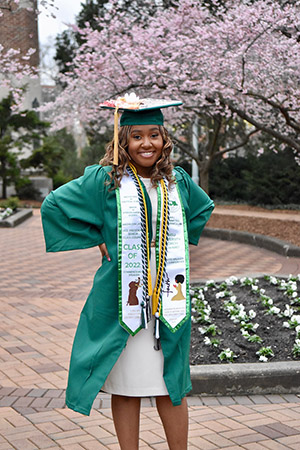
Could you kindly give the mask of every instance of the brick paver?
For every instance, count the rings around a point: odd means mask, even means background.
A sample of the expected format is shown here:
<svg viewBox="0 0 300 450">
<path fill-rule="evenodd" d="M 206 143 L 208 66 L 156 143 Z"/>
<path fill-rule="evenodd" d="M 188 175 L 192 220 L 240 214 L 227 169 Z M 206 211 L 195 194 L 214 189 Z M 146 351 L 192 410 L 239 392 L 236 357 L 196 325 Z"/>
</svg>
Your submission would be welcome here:
<svg viewBox="0 0 300 450">
<path fill-rule="evenodd" d="M 34 216 L 15 229 L 0 229 L 0 284 L 1 288 L 0 337 L 0 450 L 17 449 L 111 449 L 119 449 L 111 417 L 109 394 L 99 394 L 95 401 L 91 416 L 87 417 L 65 408 L 64 401 L 68 365 L 73 337 L 80 312 L 90 288 L 93 276 L 100 262 L 99 251 L 95 249 L 57 254 L 45 254 L 40 221 L 39 211 L 34 211 Z M 300 449 L 300 398 L 296 395 L 276 396 L 193 397 L 189 398 L 190 426 L 189 449 L 222 449 L 235 450 L 239 448 L 250 449 Z M 265 273 L 283 275 L 300 272 L 300 259 L 284 257 L 261 249 L 232 242 L 203 239 L 198 247 L 191 247 L 192 280 L 216 279 L 234 275 L 239 276 Z M 142 405 L 140 449 L 167 449 L 164 433 L 152 399 L 143 399 Z"/>
</svg>

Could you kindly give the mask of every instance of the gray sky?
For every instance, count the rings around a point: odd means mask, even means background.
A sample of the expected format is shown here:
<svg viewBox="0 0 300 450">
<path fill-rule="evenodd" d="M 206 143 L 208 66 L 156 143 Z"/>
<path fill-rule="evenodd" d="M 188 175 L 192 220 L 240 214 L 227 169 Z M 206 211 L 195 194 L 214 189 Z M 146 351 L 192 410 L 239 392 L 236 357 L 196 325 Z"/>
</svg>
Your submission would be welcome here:
<svg viewBox="0 0 300 450">
<path fill-rule="evenodd" d="M 75 15 L 77 15 L 81 8 L 81 3 L 84 3 L 84 0 L 56 0 L 56 5 L 60 8 L 56 11 L 53 7 L 49 11 L 41 7 L 41 14 L 39 14 L 38 21 L 39 34 L 41 63 L 41 78 L 42 84 L 53 85 L 55 77 L 57 73 L 57 68 L 53 58 L 55 54 L 55 36 L 67 28 L 67 23 L 75 23 Z M 55 14 L 55 18 L 51 17 L 51 13 Z"/>
<path fill-rule="evenodd" d="M 54 38 L 57 34 L 62 32 L 63 30 L 67 28 L 66 23 L 74 23 L 75 19 L 74 18 L 76 14 L 80 11 L 81 7 L 81 3 L 85 2 L 82 0 L 57 0 L 56 3 L 59 9 L 56 11 L 55 9 L 51 9 L 50 12 L 54 11 L 56 18 L 48 17 L 51 15 L 45 9 L 41 7 L 42 12 L 39 16 L 39 37 L 41 44 L 46 44 L 50 37 Z"/>
</svg>

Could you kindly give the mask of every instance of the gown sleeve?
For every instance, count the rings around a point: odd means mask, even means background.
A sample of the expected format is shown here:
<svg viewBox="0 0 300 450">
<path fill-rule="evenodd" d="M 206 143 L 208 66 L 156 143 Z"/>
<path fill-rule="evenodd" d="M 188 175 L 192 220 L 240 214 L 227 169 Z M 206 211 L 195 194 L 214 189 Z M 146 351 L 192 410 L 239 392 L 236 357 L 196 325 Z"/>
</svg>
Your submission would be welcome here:
<svg viewBox="0 0 300 450">
<path fill-rule="evenodd" d="M 51 192 L 45 199 L 41 207 L 41 214 L 46 247 L 46 252 L 54 252 L 78 249 L 82 249 L 96 246 L 104 242 L 101 231 L 103 224 L 103 211 L 107 186 L 104 184 L 108 177 L 106 171 L 99 165 L 94 165 L 86 168 L 83 176 L 68 183 Z"/>
<path fill-rule="evenodd" d="M 185 170 L 180 167 L 175 167 L 176 171 L 180 172 L 184 180 L 188 193 L 189 218 L 188 223 L 188 227 L 189 243 L 193 245 L 198 245 L 199 240 L 202 232 L 213 211 L 214 207 L 214 203 L 201 187 L 199 187 L 185 171 Z"/>
</svg>

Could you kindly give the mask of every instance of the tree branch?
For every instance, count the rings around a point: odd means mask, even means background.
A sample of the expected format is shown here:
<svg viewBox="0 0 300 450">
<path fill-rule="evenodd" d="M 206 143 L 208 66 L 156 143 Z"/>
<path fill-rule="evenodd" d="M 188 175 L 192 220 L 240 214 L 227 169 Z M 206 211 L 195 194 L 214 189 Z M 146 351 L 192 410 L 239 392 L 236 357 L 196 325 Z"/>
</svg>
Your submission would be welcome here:
<svg viewBox="0 0 300 450">
<path fill-rule="evenodd" d="M 184 153 L 191 157 L 194 161 L 195 160 L 199 168 L 200 168 L 199 159 L 199 155 L 196 155 L 196 153 L 190 149 L 188 145 L 184 144 L 173 135 L 172 136 L 172 141 L 176 143 L 176 144 L 182 151 Z"/>
<path fill-rule="evenodd" d="M 228 152 L 236 150 L 246 145 L 251 137 L 252 136 L 260 131 L 261 130 L 256 129 L 254 130 L 253 130 L 249 133 L 246 136 L 244 141 L 236 145 L 229 148 L 224 149 L 217 152 L 211 157 L 215 158 L 219 156 Z"/>
<path fill-rule="evenodd" d="M 243 90 L 245 79 L 245 71 L 246 61 L 245 57 L 248 51 L 257 40 L 270 28 L 272 27 L 270 26 L 265 29 L 264 29 L 257 35 L 254 38 L 248 45 L 245 50 L 242 56 L 242 75 L 241 86 Z"/>
<path fill-rule="evenodd" d="M 123 71 L 123 72 L 127 77 L 130 81 L 132 84 L 133 82 L 133 80 L 128 73 L 125 67 L 118 58 L 115 53 L 114 51 L 112 54 L 113 56 L 121 67 Z"/>
<path fill-rule="evenodd" d="M 208 146 L 208 153 L 210 157 L 213 157 L 214 153 L 213 151 L 215 148 L 219 135 L 221 128 L 222 123 L 221 120 L 215 119 L 213 119 L 217 122 L 217 126 L 215 127 L 214 128 L 213 137 Z"/>
<path fill-rule="evenodd" d="M 250 116 L 244 111 L 234 106 L 231 102 L 224 99 L 220 96 L 220 101 L 222 105 L 229 108 L 232 112 L 237 114 L 240 117 L 255 126 L 259 130 L 263 131 L 268 134 L 285 143 L 290 146 L 296 150 L 300 153 L 300 143 L 291 138 L 280 133 L 267 126 L 260 123 L 256 120 Z"/>
<path fill-rule="evenodd" d="M 262 95 L 263 94 L 256 93 L 249 91 L 246 95 L 263 100 L 263 101 L 281 112 L 285 119 L 287 125 L 294 129 L 295 131 L 300 132 L 300 124 L 297 123 L 294 119 L 290 117 L 289 112 L 289 110 L 282 105 Z"/>
</svg>

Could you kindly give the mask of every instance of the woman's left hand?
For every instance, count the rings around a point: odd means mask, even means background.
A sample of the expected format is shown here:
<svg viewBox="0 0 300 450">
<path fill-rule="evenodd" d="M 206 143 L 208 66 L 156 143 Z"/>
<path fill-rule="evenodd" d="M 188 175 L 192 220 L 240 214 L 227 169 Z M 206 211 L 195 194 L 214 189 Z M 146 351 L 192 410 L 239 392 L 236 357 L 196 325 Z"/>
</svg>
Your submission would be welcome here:
<svg viewBox="0 0 300 450">
<path fill-rule="evenodd" d="M 103 259 L 104 255 L 106 257 L 108 261 L 111 261 L 111 258 L 110 257 L 105 243 L 103 243 L 99 245 L 99 249 L 101 253 Z"/>
</svg>

